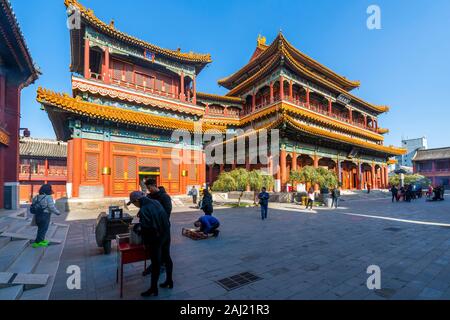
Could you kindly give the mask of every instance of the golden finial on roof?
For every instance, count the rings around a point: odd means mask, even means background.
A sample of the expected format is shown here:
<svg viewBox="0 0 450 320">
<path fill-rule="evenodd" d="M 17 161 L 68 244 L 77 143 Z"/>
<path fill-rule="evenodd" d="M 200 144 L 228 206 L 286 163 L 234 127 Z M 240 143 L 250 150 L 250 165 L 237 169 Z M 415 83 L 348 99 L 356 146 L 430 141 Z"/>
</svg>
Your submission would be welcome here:
<svg viewBox="0 0 450 320">
<path fill-rule="evenodd" d="M 115 28 L 115 23 L 114 19 L 112 19 L 109 24 L 110 27 Z"/>
<path fill-rule="evenodd" d="M 259 33 L 257 40 L 258 47 L 259 46 L 267 45 L 266 44 L 266 37 L 265 37 L 260 34 Z"/>
</svg>

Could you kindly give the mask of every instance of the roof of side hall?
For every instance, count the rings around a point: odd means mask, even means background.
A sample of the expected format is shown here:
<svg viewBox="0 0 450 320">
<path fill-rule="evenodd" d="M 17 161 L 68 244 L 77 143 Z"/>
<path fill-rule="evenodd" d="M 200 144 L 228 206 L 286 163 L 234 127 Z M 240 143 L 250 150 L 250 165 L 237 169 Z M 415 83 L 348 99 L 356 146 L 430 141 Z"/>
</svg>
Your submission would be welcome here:
<svg viewBox="0 0 450 320">
<path fill-rule="evenodd" d="M 418 150 L 414 158 L 413 157 L 413 161 L 422 161 L 433 160 L 446 159 L 450 159 L 450 147 L 444 147 L 446 148 L 441 148 L 422 150 Z"/>
<path fill-rule="evenodd" d="M 36 157 L 55 158 L 67 158 L 67 143 L 59 141 L 48 139 L 27 138 L 23 137 L 20 140 L 19 148 L 20 146 L 20 156 Z"/>
</svg>

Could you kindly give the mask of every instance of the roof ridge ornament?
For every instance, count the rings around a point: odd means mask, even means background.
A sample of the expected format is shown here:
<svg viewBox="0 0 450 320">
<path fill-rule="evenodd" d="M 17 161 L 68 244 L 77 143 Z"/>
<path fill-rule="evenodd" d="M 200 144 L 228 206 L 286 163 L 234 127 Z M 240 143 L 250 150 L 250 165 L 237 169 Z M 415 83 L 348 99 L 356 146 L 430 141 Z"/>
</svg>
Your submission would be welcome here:
<svg viewBox="0 0 450 320">
<path fill-rule="evenodd" d="M 267 45 L 266 44 L 266 40 L 267 41 L 266 37 L 261 35 L 262 34 L 259 34 L 257 40 L 258 47 L 263 46 Z"/>
</svg>

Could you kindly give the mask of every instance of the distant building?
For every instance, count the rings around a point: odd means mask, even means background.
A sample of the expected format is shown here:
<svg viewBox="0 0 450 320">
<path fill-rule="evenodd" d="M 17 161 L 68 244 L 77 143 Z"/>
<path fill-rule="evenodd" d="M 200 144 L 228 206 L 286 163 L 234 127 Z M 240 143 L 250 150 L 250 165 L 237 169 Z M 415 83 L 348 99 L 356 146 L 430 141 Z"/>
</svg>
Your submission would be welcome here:
<svg viewBox="0 0 450 320">
<path fill-rule="evenodd" d="M 55 199 L 66 197 L 67 169 L 67 143 L 52 140 L 28 138 L 20 138 L 20 164 L 19 168 L 20 192 L 20 202 L 29 202 L 33 196 L 37 194 L 41 185 L 47 183 L 51 184 L 54 194 Z"/>
<path fill-rule="evenodd" d="M 412 160 L 414 156 L 418 150 L 424 150 L 428 149 L 427 137 L 420 137 L 422 138 L 410 139 L 406 139 L 402 140 L 402 147 L 408 151 L 405 155 L 401 155 L 396 157 L 397 162 L 396 169 L 399 169 L 403 167 L 407 167 L 406 169 L 410 168 L 411 172 L 413 165 Z"/>
<path fill-rule="evenodd" d="M 417 151 L 413 159 L 414 169 L 414 173 L 417 173 L 427 177 L 432 180 L 433 186 L 444 185 L 448 190 L 450 187 L 450 147 L 445 148 L 439 148 L 435 149 L 421 150 Z"/>
<path fill-rule="evenodd" d="M 14 13 L 8 0 L 0 0 L 0 209 L 17 209 L 19 206 L 19 193 L 18 164 L 19 156 L 18 145 L 20 126 L 20 98 L 21 90 L 35 81 L 39 77 L 39 72 L 35 66 L 28 50 Z"/>
</svg>

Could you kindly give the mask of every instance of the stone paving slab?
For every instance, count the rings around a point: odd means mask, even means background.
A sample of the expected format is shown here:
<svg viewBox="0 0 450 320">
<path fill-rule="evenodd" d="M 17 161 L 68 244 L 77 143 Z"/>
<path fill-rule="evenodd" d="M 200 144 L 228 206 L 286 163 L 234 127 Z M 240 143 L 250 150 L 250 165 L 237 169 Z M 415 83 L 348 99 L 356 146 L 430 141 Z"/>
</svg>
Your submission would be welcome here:
<svg viewBox="0 0 450 320">
<path fill-rule="evenodd" d="M 173 290 L 160 290 L 159 300 L 172 299 L 217 299 L 221 300 L 248 299 L 320 299 L 333 300 L 450 299 L 450 249 L 450 229 L 445 226 L 450 223 L 450 202 L 428 203 L 422 199 L 411 203 L 391 203 L 390 199 L 362 199 L 343 202 L 342 207 L 336 210 L 323 208 L 307 211 L 295 204 L 270 204 L 269 219 L 261 222 L 258 208 L 234 209 L 217 209 L 215 214 L 221 222 L 221 233 L 218 239 L 196 242 L 181 236 L 182 228 L 189 228 L 201 213 L 191 209 L 187 212 L 177 212 L 172 215 L 172 243 L 171 254 L 174 261 L 174 276 L 175 286 Z M 119 299 L 119 289 L 115 282 L 116 254 L 104 255 L 101 248 L 97 248 L 93 231 L 94 219 L 88 220 L 88 216 L 96 217 L 96 213 L 85 213 L 80 220 L 72 212 L 70 221 L 64 222 L 70 224 L 68 237 L 50 299 Z M 150 279 L 141 276 L 143 266 L 139 263 L 125 267 L 124 299 L 140 299 L 140 292 L 148 290 Z M 246 271 L 254 273 L 264 279 L 232 291 L 227 291 L 214 281 Z M 81 290 L 67 290 L 65 269 L 71 265 L 78 265 L 81 270 Z M 367 268 L 371 265 L 378 265 L 381 269 L 381 290 L 370 291 L 367 287 Z"/>
</svg>

